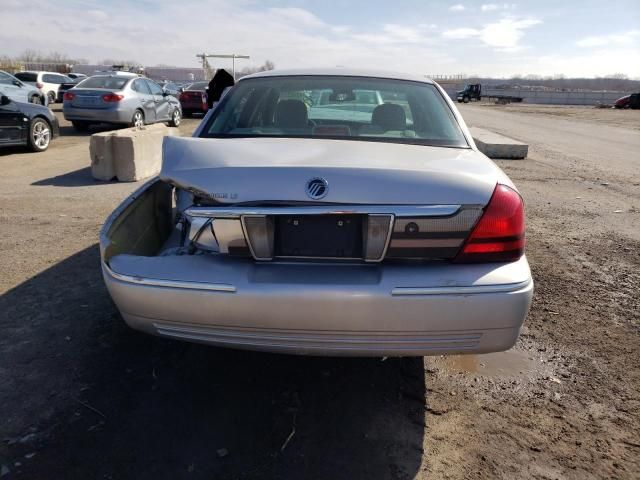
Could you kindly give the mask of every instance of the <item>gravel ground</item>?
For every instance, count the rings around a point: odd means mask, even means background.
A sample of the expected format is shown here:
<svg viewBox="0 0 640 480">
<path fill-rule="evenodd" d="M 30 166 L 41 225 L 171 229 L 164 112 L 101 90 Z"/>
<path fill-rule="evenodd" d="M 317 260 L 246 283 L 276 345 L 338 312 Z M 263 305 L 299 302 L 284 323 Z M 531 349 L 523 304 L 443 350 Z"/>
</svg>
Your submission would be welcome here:
<svg viewBox="0 0 640 480">
<path fill-rule="evenodd" d="M 640 361 L 639 350 L 640 298 L 640 112 L 561 107 L 472 105 L 460 107 L 467 122 L 530 143 L 530 157 L 524 161 L 500 161 L 527 201 L 528 255 L 536 281 L 535 303 L 516 348 L 499 354 L 398 359 L 340 359 L 291 357 L 210 348 L 152 337 L 127 329 L 109 298 L 100 276 L 97 233 L 105 217 L 137 184 L 93 182 L 88 167 L 88 136 L 76 135 L 63 120 L 62 135 L 43 155 L 13 149 L 0 152 L 0 331 L 0 476 L 10 479 L 295 478 L 318 479 L 534 478 L 538 479 L 637 478 L 640 471 Z M 187 119 L 180 129 L 186 136 L 198 123 Z"/>
</svg>

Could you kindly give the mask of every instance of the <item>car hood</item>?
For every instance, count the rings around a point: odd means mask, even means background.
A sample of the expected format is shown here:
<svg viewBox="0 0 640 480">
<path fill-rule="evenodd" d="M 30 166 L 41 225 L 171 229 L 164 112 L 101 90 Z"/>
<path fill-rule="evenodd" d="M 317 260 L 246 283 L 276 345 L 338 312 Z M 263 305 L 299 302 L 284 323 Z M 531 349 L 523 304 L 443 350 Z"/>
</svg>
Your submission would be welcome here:
<svg viewBox="0 0 640 480">
<path fill-rule="evenodd" d="M 256 138 L 217 139 L 165 137 L 163 147 L 163 164 L 160 176 L 162 180 L 224 203 L 263 202 L 312 202 L 304 190 L 308 181 L 319 176 L 328 182 L 328 193 L 321 201 L 325 203 L 354 204 L 462 204 L 485 205 L 489 200 L 497 182 L 512 185 L 498 167 L 481 153 L 469 148 L 451 148 L 366 141 L 347 141 L 324 139 Z"/>
<path fill-rule="evenodd" d="M 28 102 L 16 102 L 19 108 L 22 113 L 30 118 L 32 118 L 39 115 L 47 117 L 49 119 L 54 116 L 49 108 L 49 107 L 36 104 Z"/>
</svg>

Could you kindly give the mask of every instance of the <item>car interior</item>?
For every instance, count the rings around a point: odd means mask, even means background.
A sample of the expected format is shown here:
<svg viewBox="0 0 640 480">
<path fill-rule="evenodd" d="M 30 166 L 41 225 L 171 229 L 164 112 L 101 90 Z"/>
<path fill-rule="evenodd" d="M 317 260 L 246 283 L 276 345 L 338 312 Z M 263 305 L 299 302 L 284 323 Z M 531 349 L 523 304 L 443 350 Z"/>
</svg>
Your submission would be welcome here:
<svg viewBox="0 0 640 480">
<path fill-rule="evenodd" d="M 275 79 L 239 82 L 230 95 L 225 98 L 209 126 L 203 130 L 203 136 L 217 137 L 238 136 L 291 136 L 370 140 L 383 139 L 407 140 L 411 143 L 428 143 L 436 145 L 468 146 L 450 109 L 441 95 L 432 85 L 397 82 L 380 80 L 381 86 L 374 82 L 360 82 L 356 79 L 342 79 L 338 82 L 324 81 L 318 78 L 301 85 L 296 82 L 279 82 Z"/>
</svg>

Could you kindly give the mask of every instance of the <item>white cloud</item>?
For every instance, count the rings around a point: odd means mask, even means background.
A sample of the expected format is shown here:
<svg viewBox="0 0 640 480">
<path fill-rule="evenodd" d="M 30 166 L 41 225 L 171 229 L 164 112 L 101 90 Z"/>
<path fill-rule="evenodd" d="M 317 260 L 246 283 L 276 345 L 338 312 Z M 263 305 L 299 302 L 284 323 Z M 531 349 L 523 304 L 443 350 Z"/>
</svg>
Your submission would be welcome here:
<svg viewBox="0 0 640 480">
<path fill-rule="evenodd" d="M 500 4 L 490 3 L 492 4 L 485 4 L 481 5 L 481 11 L 486 12 L 496 11 L 501 10 L 505 10 L 514 9 L 516 6 L 516 4 L 510 4 L 506 3 Z"/>
<path fill-rule="evenodd" d="M 105 11 L 97 9 L 92 9 L 87 11 L 83 13 L 92 21 L 99 22 L 103 22 L 109 20 L 110 17 Z"/>
<path fill-rule="evenodd" d="M 449 7 L 450 12 L 451 11 L 453 11 L 457 12 L 466 10 L 466 8 L 464 5 L 460 4 L 456 4 Z"/>
<path fill-rule="evenodd" d="M 498 48 L 513 48 L 517 46 L 520 40 L 524 35 L 524 30 L 542 22 L 532 18 L 518 20 L 509 18 L 503 18 L 497 22 L 486 25 L 483 29 L 481 34 L 481 38 L 487 45 Z"/>
<path fill-rule="evenodd" d="M 613 45 L 631 45 L 637 42 L 640 38 L 640 30 L 632 30 L 622 33 L 586 37 L 576 42 L 576 45 L 580 47 L 597 47 Z"/>
<path fill-rule="evenodd" d="M 481 30 L 476 29 L 472 28 L 458 28 L 456 29 L 448 30 L 443 32 L 443 36 L 446 38 L 455 39 L 463 39 L 472 37 L 477 36 L 481 34 Z"/>
<path fill-rule="evenodd" d="M 496 22 L 490 23 L 480 29 L 470 28 L 460 28 L 444 31 L 443 36 L 450 39 L 462 39 L 474 37 L 478 38 L 485 44 L 501 51 L 515 51 L 522 48 L 518 43 L 524 35 L 524 30 L 540 23 L 540 20 L 532 18 L 519 19 L 513 18 L 502 18 Z"/>
<path fill-rule="evenodd" d="M 324 27 L 326 24 L 312 13 L 301 8 L 290 7 L 288 8 L 271 8 L 269 11 L 279 17 L 287 21 L 293 22 L 297 25 L 306 27 L 317 28 Z"/>
</svg>

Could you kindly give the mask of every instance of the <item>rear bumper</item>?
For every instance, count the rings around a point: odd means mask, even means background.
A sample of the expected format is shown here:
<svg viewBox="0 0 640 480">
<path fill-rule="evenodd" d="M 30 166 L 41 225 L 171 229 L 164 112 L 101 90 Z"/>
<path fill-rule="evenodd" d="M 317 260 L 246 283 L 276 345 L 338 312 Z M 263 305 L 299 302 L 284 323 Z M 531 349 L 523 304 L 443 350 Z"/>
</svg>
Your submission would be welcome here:
<svg viewBox="0 0 640 480">
<path fill-rule="evenodd" d="M 84 121 L 98 123 L 105 123 L 126 124 L 130 123 L 134 112 L 129 112 L 128 110 L 116 109 L 111 109 L 107 108 L 103 109 L 98 109 L 80 108 L 74 107 L 65 102 L 63 108 L 64 118 L 69 121 Z"/>
<path fill-rule="evenodd" d="M 182 100 L 180 103 L 183 111 L 196 112 L 207 112 L 208 108 L 207 104 L 197 101 L 186 101 Z"/>
<path fill-rule="evenodd" d="M 118 255 L 112 259 L 109 266 L 103 263 L 103 275 L 109 291 L 127 323 L 132 327 L 152 334 L 214 345 L 286 353 L 322 355 L 386 356 L 414 356 L 459 353 L 484 353 L 509 349 L 515 343 L 530 306 L 533 290 L 533 284 L 526 258 L 510 264 L 460 265 L 385 265 L 258 264 L 252 261 L 206 255 L 166 257 L 145 257 Z"/>
</svg>

